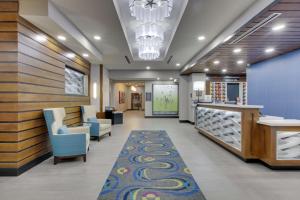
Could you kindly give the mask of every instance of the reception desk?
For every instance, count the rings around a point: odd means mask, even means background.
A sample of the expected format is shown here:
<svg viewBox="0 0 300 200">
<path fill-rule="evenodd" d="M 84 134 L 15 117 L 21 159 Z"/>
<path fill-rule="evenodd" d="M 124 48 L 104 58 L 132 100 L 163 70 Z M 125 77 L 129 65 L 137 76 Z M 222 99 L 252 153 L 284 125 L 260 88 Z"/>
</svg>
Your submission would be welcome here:
<svg viewBox="0 0 300 200">
<path fill-rule="evenodd" d="M 284 119 L 280 120 L 261 120 L 257 122 L 258 126 L 258 131 L 256 132 L 257 140 L 260 144 L 259 154 L 259 158 L 268 165 L 274 168 L 287 167 L 294 167 L 298 168 L 300 165 L 300 120 L 291 120 Z"/>
<path fill-rule="evenodd" d="M 198 104 L 195 111 L 195 126 L 199 131 L 199 132 L 228 150 L 245 160 L 249 160 L 253 159 L 262 161 L 271 168 L 295 168 L 299 169 L 300 165 L 300 120 L 290 120 L 279 117 L 260 117 L 259 111 L 264 106 L 244 105 L 210 104 Z"/>
<path fill-rule="evenodd" d="M 257 158 L 259 148 L 258 150 L 253 144 L 253 134 L 257 127 L 256 123 L 259 119 L 259 110 L 264 106 L 246 105 L 215 104 L 198 104 L 196 110 L 195 121 L 195 125 L 198 130 L 204 135 L 217 143 L 238 156 L 245 160 Z"/>
</svg>

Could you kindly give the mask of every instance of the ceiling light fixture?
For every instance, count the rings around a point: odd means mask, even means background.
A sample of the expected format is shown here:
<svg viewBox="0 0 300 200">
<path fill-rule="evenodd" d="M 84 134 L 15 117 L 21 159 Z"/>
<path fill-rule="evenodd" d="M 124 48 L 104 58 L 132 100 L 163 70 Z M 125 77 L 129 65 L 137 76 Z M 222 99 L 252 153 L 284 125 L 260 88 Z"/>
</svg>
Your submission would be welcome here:
<svg viewBox="0 0 300 200">
<path fill-rule="evenodd" d="M 236 54 L 237 54 L 243 51 L 242 50 L 241 48 L 237 48 L 232 51 Z"/>
<path fill-rule="evenodd" d="M 174 79 L 174 83 L 178 82 L 177 81 L 177 79 Z"/>
<path fill-rule="evenodd" d="M 73 53 L 68 53 L 65 55 L 69 58 L 74 58 L 75 56 L 75 54 Z"/>
<path fill-rule="evenodd" d="M 152 68 L 149 66 L 147 66 L 146 69 L 149 70 Z"/>
<path fill-rule="evenodd" d="M 157 80 L 159 81 L 160 79 L 158 76 Z"/>
<path fill-rule="evenodd" d="M 267 54 L 274 52 L 276 50 L 273 48 L 267 48 L 266 50 L 265 48 L 265 53 L 269 53 Z"/>
<path fill-rule="evenodd" d="M 284 24 L 278 24 L 274 26 L 273 25 L 272 30 L 276 32 L 281 30 L 285 28 L 287 26 Z"/>
<path fill-rule="evenodd" d="M 85 53 L 83 53 L 82 56 L 86 58 L 90 57 L 89 56 L 89 54 Z"/>
<path fill-rule="evenodd" d="M 170 77 L 169 80 L 173 80 L 173 77 Z"/>
<path fill-rule="evenodd" d="M 99 41 L 100 39 L 101 41 L 101 37 L 99 35 L 95 35 L 94 38 L 94 39 Z"/>
<path fill-rule="evenodd" d="M 222 69 L 222 72 L 225 73 L 227 72 L 227 69 Z"/>
<path fill-rule="evenodd" d="M 215 60 L 213 63 L 216 65 L 220 64 L 220 61 L 219 60 Z"/>
<path fill-rule="evenodd" d="M 58 35 L 57 38 L 58 39 L 61 41 L 66 41 L 66 37 L 61 35 Z"/>
<path fill-rule="evenodd" d="M 180 63 L 176 63 L 176 65 L 178 68 L 181 64 Z"/>
<path fill-rule="evenodd" d="M 135 17 L 138 22 L 139 26 L 137 26 L 135 31 L 139 57 L 143 60 L 157 60 L 160 56 L 160 50 L 162 46 L 164 39 L 164 28 L 160 26 L 161 22 L 164 22 L 165 18 L 169 17 L 173 8 L 173 0 L 129 0 L 129 7 L 131 12 L 131 16 Z"/>
<path fill-rule="evenodd" d="M 43 35 L 38 35 L 34 38 L 39 42 L 46 42 L 47 40 L 47 38 Z"/>
<path fill-rule="evenodd" d="M 206 39 L 206 37 L 204 36 L 199 36 L 198 39 L 200 41 L 202 41 Z"/>
<path fill-rule="evenodd" d="M 204 72 L 208 72 L 209 70 L 209 68 L 205 68 L 204 71 Z"/>
<path fill-rule="evenodd" d="M 244 64 L 244 61 L 243 60 L 239 60 L 238 59 L 237 64 L 240 65 Z"/>
</svg>

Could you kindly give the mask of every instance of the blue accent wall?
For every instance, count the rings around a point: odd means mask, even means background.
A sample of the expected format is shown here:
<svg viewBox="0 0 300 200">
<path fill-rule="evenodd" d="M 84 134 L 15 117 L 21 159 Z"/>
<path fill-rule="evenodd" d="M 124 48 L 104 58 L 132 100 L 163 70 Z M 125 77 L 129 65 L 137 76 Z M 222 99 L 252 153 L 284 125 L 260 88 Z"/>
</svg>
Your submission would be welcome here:
<svg viewBox="0 0 300 200">
<path fill-rule="evenodd" d="M 299 50 L 253 65 L 247 69 L 248 95 L 248 104 L 257 105 L 263 105 L 262 113 L 266 115 L 271 115 L 280 116 L 291 119 L 300 119 L 300 50 Z"/>
</svg>

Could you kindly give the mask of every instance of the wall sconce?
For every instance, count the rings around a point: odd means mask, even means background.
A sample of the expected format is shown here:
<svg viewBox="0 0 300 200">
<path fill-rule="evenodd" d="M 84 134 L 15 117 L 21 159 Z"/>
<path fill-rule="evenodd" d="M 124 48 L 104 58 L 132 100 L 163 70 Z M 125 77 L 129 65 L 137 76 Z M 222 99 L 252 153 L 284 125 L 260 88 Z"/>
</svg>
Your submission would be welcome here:
<svg viewBox="0 0 300 200">
<path fill-rule="evenodd" d="M 96 99 L 97 99 L 97 84 L 95 81 L 93 84 L 93 98 Z"/>
<path fill-rule="evenodd" d="M 137 91 L 136 87 L 132 86 L 131 87 L 131 91 L 136 92 Z"/>
</svg>

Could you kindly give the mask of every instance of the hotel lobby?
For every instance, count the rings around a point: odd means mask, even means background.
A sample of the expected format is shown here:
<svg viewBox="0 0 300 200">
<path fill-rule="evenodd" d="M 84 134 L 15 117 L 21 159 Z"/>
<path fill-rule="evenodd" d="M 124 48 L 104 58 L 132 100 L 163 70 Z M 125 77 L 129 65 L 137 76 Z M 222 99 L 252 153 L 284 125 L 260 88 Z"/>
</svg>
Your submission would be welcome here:
<svg viewBox="0 0 300 200">
<path fill-rule="evenodd" d="M 299 77 L 300 47 L 300 0 L 95 0 L 1 0 L 0 8 L 0 200 L 20 199 L 25 200 L 75 200 L 219 200 L 223 199 L 240 200 L 298 200 L 300 196 L 300 103 Z"/>
</svg>

